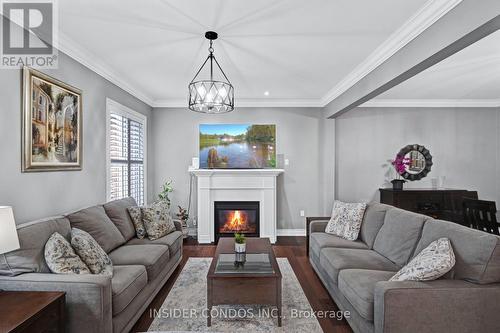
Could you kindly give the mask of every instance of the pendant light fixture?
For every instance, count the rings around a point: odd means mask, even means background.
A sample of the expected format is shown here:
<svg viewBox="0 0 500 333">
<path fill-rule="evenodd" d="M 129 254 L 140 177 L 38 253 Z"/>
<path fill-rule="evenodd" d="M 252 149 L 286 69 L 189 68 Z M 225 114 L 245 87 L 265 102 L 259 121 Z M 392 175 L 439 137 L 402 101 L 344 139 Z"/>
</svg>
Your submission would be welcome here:
<svg viewBox="0 0 500 333">
<path fill-rule="evenodd" d="M 209 54 L 204 62 L 192 80 L 189 85 L 189 109 L 196 112 L 212 114 L 217 114 L 230 112 L 234 110 L 234 88 L 214 56 L 213 41 L 218 38 L 218 33 L 211 31 L 205 32 L 205 37 L 210 41 Z M 209 61 L 210 71 L 210 79 L 206 80 L 197 80 L 198 76 L 205 66 Z M 214 77 L 214 63 L 222 74 L 225 81 L 215 80 Z"/>
</svg>

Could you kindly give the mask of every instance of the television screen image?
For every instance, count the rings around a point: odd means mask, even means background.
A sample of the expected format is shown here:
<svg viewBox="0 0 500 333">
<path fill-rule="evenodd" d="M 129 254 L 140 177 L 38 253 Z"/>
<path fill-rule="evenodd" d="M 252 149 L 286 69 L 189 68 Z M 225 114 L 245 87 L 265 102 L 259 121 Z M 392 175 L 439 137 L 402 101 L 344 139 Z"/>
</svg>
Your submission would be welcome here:
<svg viewBox="0 0 500 333">
<path fill-rule="evenodd" d="M 228 124 L 201 124 L 199 127 L 199 158 L 200 168 L 208 169 L 215 168 L 243 169 L 252 168 L 276 168 L 276 125 Z"/>
</svg>

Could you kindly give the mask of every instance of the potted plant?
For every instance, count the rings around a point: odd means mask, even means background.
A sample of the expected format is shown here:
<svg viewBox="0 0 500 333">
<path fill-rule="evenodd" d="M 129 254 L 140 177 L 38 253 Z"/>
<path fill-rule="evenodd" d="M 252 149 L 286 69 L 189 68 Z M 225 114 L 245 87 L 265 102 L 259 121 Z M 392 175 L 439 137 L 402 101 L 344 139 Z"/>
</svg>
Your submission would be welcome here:
<svg viewBox="0 0 500 333">
<path fill-rule="evenodd" d="M 393 185 L 393 189 L 396 190 L 402 190 L 403 188 L 403 184 L 407 181 L 405 180 L 400 176 L 406 172 L 406 168 L 410 163 L 410 159 L 398 154 L 395 159 L 390 162 L 393 166 L 396 172 L 397 178 L 393 179 L 391 182 Z"/>
<path fill-rule="evenodd" d="M 162 201 L 164 201 L 170 208 L 170 202 L 169 193 L 173 192 L 172 181 L 173 180 L 169 180 L 162 185 L 162 190 L 158 195 L 159 199 Z"/>
<path fill-rule="evenodd" d="M 245 253 L 246 251 L 246 240 L 244 234 L 240 233 L 235 233 L 235 252 L 238 253 Z"/>
</svg>

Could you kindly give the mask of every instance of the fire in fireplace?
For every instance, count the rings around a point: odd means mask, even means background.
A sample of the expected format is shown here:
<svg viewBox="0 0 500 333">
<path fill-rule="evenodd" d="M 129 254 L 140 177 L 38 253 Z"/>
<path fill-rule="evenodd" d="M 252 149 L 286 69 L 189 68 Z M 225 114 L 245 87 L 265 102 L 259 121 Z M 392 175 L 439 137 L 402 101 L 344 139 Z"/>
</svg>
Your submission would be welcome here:
<svg viewBox="0 0 500 333">
<path fill-rule="evenodd" d="M 252 237 L 259 237 L 259 202 L 247 201 L 242 202 L 228 201 L 219 201 L 215 203 L 215 217 L 214 221 L 215 225 L 215 241 L 217 242 L 220 237 L 231 236 L 236 232 L 245 234 L 245 236 Z"/>
</svg>

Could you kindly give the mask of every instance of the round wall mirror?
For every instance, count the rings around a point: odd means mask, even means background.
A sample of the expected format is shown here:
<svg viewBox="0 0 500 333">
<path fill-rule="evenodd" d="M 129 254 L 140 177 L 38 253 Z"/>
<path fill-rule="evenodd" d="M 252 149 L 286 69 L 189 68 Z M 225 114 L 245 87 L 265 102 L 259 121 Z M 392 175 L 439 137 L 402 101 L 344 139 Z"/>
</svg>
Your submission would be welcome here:
<svg viewBox="0 0 500 333">
<path fill-rule="evenodd" d="M 431 170 L 432 164 L 432 156 L 428 150 L 424 146 L 416 144 L 412 144 L 414 145 L 409 145 L 402 148 L 398 154 L 399 156 L 403 156 L 408 163 L 405 168 L 405 172 L 400 175 L 404 178 L 411 181 L 423 179 Z"/>
</svg>

